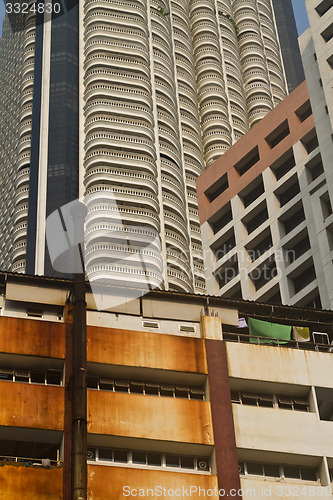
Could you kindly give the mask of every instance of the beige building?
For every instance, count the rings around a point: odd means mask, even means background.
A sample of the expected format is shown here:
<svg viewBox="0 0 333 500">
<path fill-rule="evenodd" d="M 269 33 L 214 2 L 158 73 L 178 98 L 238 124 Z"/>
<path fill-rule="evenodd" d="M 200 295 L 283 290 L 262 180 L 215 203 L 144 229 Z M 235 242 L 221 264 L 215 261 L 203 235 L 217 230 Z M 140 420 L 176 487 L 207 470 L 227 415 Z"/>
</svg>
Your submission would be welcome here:
<svg viewBox="0 0 333 500">
<path fill-rule="evenodd" d="M 98 311 L 87 282 L 86 288 L 87 424 L 87 488 L 80 497 L 95 500 L 133 498 L 137 496 L 152 498 L 220 498 L 257 498 L 288 499 L 292 492 L 304 498 L 332 498 L 333 442 L 333 403 L 332 312 L 279 306 L 213 297 L 155 291 L 134 300 L 129 299 L 129 289 L 104 288 L 99 295 L 118 304 L 106 311 Z M 57 499 L 72 500 L 73 462 L 77 448 L 72 442 L 74 419 L 72 370 L 75 353 L 75 337 L 77 310 L 72 282 L 4 273 L 0 273 L 2 293 L 0 315 L 0 396 L 5 403 L 0 409 L 0 497 L 9 500 L 28 496 L 36 500 Z M 292 330 L 301 333 L 294 341 Z"/>
</svg>

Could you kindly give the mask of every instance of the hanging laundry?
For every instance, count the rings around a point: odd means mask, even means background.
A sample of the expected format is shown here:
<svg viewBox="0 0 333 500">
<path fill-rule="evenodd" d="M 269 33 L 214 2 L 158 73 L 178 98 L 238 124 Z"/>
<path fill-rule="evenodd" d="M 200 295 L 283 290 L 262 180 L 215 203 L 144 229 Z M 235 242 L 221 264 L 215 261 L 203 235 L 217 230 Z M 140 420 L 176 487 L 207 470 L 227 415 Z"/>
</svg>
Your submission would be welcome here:
<svg viewBox="0 0 333 500">
<path fill-rule="evenodd" d="M 301 342 L 306 342 L 310 341 L 310 331 L 308 327 L 303 327 L 293 326 L 292 330 L 293 332 L 293 336 L 294 340 Z"/>
<path fill-rule="evenodd" d="M 246 328 L 248 326 L 245 318 L 239 318 L 239 323 L 238 328 Z"/>
<path fill-rule="evenodd" d="M 255 337 L 265 337 L 268 339 L 260 339 L 260 344 L 271 343 L 276 344 L 278 339 L 280 343 L 287 343 L 291 338 L 291 333 L 292 327 L 288 325 L 283 325 L 259 320 L 251 318 L 248 319 L 250 343 L 259 343 Z"/>
</svg>

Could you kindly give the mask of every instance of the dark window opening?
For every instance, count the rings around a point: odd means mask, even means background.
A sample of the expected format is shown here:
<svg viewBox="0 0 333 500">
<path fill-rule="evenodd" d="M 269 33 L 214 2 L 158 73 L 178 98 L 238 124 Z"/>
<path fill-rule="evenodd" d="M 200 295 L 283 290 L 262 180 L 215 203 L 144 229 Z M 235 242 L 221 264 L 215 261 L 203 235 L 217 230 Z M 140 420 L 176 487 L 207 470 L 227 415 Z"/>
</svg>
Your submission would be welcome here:
<svg viewBox="0 0 333 500">
<path fill-rule="evenodd" d="M 270 147 L 272 149 L 280 143 L 284 138 L 288 136 L 290 132 L 287 119 L 281 124 L 272 132 L 266 137 L 266 141 Z"/>
<path fill-rule="evenodd" d="M 222 267 L 216 272 L 215 272 L 214 276 L 218 283 L 220 288 L 221 288 L 235 278 L 239 273 L 239 268 L 238 264 L 237 257 L 234 257 L 231 259 Z"/>
<path fill-rule="evenodd" d="M 301 139 L 301 143 L 302 143 L 307 153 L 308 154 L 309 154 L 317 148 L 318 146 L 319 145 L 317 136 L 314 130 L 311 131 L 311 132 Z"/>
<path fill-rule="evenodd" d="M 272 238 L 270 232 L 269 233 L 264 239 L 262 239 L 257 243 L 255 243 L 251 242 L 246 248 L 247 251 L 252 261 L 253 262 L 262 255 L 269 249 L 272 247 Z"/>
<path fill-rule="evenodd" d="M 320 153 L 311 160 L 306 165 L 308 182 L 312 182 L 313 181 L 321 175 L 324 171 L 324 170 L 322 161 Z"/>
<path fill-rule="evenodd" d="M 333 0 L 323 0 L 315 9 L 318 14 L 320 17 L 324 15 L 333 5 Z"/>
<path fill-rule="evenodd" d="M 247 188 L 244 193 L 240 193 L 240 197 L 242 200 L 245 208 L 246 208 L 264 193 L 264 185 L 262 179 L 261 179 L 259 184 L 258 184 L 253 188 L 249 192 Z"/>
<path fill-rule="evenodd" d="M 229 186 L 227 174 L 224 174 L 221 178 L 210 187 L 205 193 L 205 194 L 209 201 L 210 202 L 214 201 L 217 197 L 225 191 Z"/>
<path fill-rule="evenodd" d="M 280 219 L 281 223 L 282 222 L 284 229 L 286 235 L 305 220 L 305 215 L 303 207 L 303 205 L 300 209 L 295 212 L 290 213 L 289 211 L 287 217 L 283 218 Z"/>
<path fill-rule="evenodd" d="M 277 276 L 277 270 L 275 260 L 271 261 L 268 261 L 259 267 L 252 270 L 249 274 L 249 276 L 257 291 L 264 286 L 275 277 Z"/>
<path fill-rule="evenodd" d="M 233 229 L 230 231 L 228 231 L 223 240 L 221 240 L 212 246 L 212 250 L 217 260 L 221 259 L 223 257 L 236 246 L 235 235 L 234 236 L 234 231 Z"/>
<path fill-rule="evenodd" d="M 326 43 L 330 41 L 332 39 L 333 35 L 333 23 L 331 23 L 321 34 L 322 37 Z"/>
<path fill-rule="evenodd" d="M 297 180 L 293 184 L 283 191 L 281 190 L 285 187 L 283 186 L 275 193 L 279 201 L 281 208 L 285 205 L 296 196 L 300 193 L 300 188 L 298 180 L 296 179 Z"/>
<path fill-rule="evenodd" d="M 332 208 L 328 192 L 327 192 L 322 196 L 320 197 L 320 201 L 324 220 L 329 217 L 332 213 Z"/>
<path fill-rule="evenodd" d="M 287 262 L 290 263 L 294 262 L 297 259 L 311 248 L 310 241 L 308 235 L 306 235 L 302 240 L 292 246 L 288 247 L 289 248 L 284 247 Z"/>
<path fill-rule="evenodd" d="M 243 159 L 238 162 L 234 167 L 240 176 L 244 175 L 249 169 L 257 163 L 260 159 L 259 151 L 257 145 L 255 148 L 251 150 L 248 154 L 245 155 Z"/>
<path fill-rule="evenodd" d="M 333 389 L 317 387 L 315 388 L 317 400 L 320 419 L 326 421 L 333 421 Z"/>
<path fill-rule="evenodd" d="M 308 117 L 312 115 L 312 110 L 311 105 L 309 100 L 302 105 L 302 106 L 296 110 L 296 114 L 300 121 L 301 122 L 305 121 Z"/>
<path fill-rule="evenodd" d="M 214 233 L 215 234 L 228 224 L 228 223 L 232 221 L 232 215 L 231 206 L 229 202 L 227 205 L 225 205 L 218 215 L 216 215 L 220 217 L 216 220 L 217 221 L 211 222 L 211 226 Z"/>
<path fill-rule="evenodd" d="M 277 180 L 281 179 L 281 178 L 289 172 L 296 165 L 295 160 L 292 149 L 291 149 L 284 155 L 274 164 L 271 167 Z"/>
<path fill-rule="evenodd" d="M 316 276 L 315 269 L 313 265 L 311 265 L 311 266 L 302 272 L 301 275 L 298 276 L 292 279 L 293 282 L 295 293 L 296 294 L 303 289 L 309 284 L 315 280 Z"/>
<path fill-rule="evenodd" d="M 245 222 L 244 221 L 248 234 L 250 234 L 254 231 L 267 220 L 268 220 L 268 212 L 266 206 L 264 206 L 266 207 L 262 210 L 256 215 L 251 219 Z"/>
</svg>

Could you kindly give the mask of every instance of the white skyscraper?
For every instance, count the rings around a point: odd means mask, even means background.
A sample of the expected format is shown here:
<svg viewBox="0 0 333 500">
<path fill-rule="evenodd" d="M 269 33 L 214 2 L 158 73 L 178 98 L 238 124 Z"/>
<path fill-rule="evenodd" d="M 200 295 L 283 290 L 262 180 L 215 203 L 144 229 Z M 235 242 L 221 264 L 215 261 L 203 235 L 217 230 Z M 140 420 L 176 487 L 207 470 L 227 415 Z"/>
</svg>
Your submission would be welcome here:
<svg viewBox="0 0 333 500">
<path fill-rule="evenodd" d="M 24 44 L 22 57 L 21 122 L 17 127 L 19 155 L 15 163 L 18 194 L 15 200 L 14 230 L 10 234 L 1 256 L 2 266 L 9 263 L 12 271 L 42 274 L 53 274 L 45 243 L 45 219 L 52 212 L 81 195 L 99 196 L 101 202 L 90 207 L 87 222 L 87 276 L 104 277 L 105 268 L 114 281 L 140 283 L 149 275 L 171 290 L 205 292 L 202 250 L 195 181 L 202 171 L 220 156 L 287 95 L 286 78 L 271 0 L 164 0 L 98 1 L 67 2 L 67 12 L 37 15 L 37 26 L 32 25 L 21 34 Z M 111 191 L 115 197 L 122 222 L 121 228 L 110 214 L 103 213 L 103 199 Z M 161 247 L 144 251 L 151 233 L 160 235 Z M 123 260 L 128 248 L 127 239 L 131 239 L 131 254 L 124 265 Z M 140 262 L 145 256 L 145 268 Z"/>
</svg>

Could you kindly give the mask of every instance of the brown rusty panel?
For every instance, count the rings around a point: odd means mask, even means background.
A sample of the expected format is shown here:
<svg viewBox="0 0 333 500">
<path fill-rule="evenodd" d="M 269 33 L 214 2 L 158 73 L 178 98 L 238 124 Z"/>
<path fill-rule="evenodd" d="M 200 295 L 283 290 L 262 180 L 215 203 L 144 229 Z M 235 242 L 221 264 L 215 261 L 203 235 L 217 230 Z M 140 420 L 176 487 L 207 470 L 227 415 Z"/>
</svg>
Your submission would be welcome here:
<svg viewBox="0 0 333 500">
<path fill-rule="evenodd" d="M 205 497 L 217 500 L 217 481 L 216 476 L 194 474 L 154 470 L 116 467 L 112 466 L 88 465 L 88 500 L 124 500 L 124 498 L 145 497 L 154 500 L 158 498 L 177 498 L 181 499 L 186 498 L 191 498 L 194 500 Z M 139 493 L 141 489 L 145 491 L 148 489 L 153 489 L 144 495 Z M 190 497 L 190 487 L 197 488 L 197 492 L 193 489 Z M 156 487 L 160 487 L 162 494 L 159 494 L 159 490 L 155 490 Z M 167 491 L 172 490 L 176 493 L 170 492 Z"/>
<path fill-rule="evenodd" d="M 241 487 L 238 466 L 236 443 L 233 418 L 231 398 L 226 349 L 225 342 L 217 340 L 205 339 L 209 376 L 210 396 L 216 458 L 216 465 L 219 488 L 224 489 L 226 493 L 224 498 L 229 498 L 242 499 L 240 494 L 235 495 L 231 494 L 231 490 L 239 491 Z"/>
<path fill-rule="evenodd" d="M 205 356 L 203 339 L 187 338 L 178 336 L 162 334 L 88 326 L 87 329 L 87 360 L 91 362 L 104 363 L 129 366 L 145 367 L 163 369 L 187 372 L 207 373 L 207 369 Z"/>
<path fill-rule="evenodd" d="M 2 405 L 0 412 L 0 426 L 6 426 L 59 430 L 63 430 L 64 398 L 64 388 L 58 387 L 0 381 L 0 400 L 6 403 Z"/>
<path fill-rule="evenodd" d="M 209 403 L 195 400 L 177 399 L 162 397 L 116 393 L 105 391 L 88 391 L 88 433 L 135 437 L 141 438 L 213 445 L 213 437 L 210 408 Z"/>
<path fill-rule="evenodd" d="M 41 467 L 37 468 L 18 466 L 4 466 L 0 468 L 0 500 L 16 500 L 20 499 L 35 500 L 62 500 L 62 469 L 45 469 Z"/>
<path fill-rule="evenodd" d="M 0 352 L 9 353 L 57 358 L 65 358 L 65 323 L 60 323 L 19 318 L 4 317 L 0 317 Z"/>
</svg>

